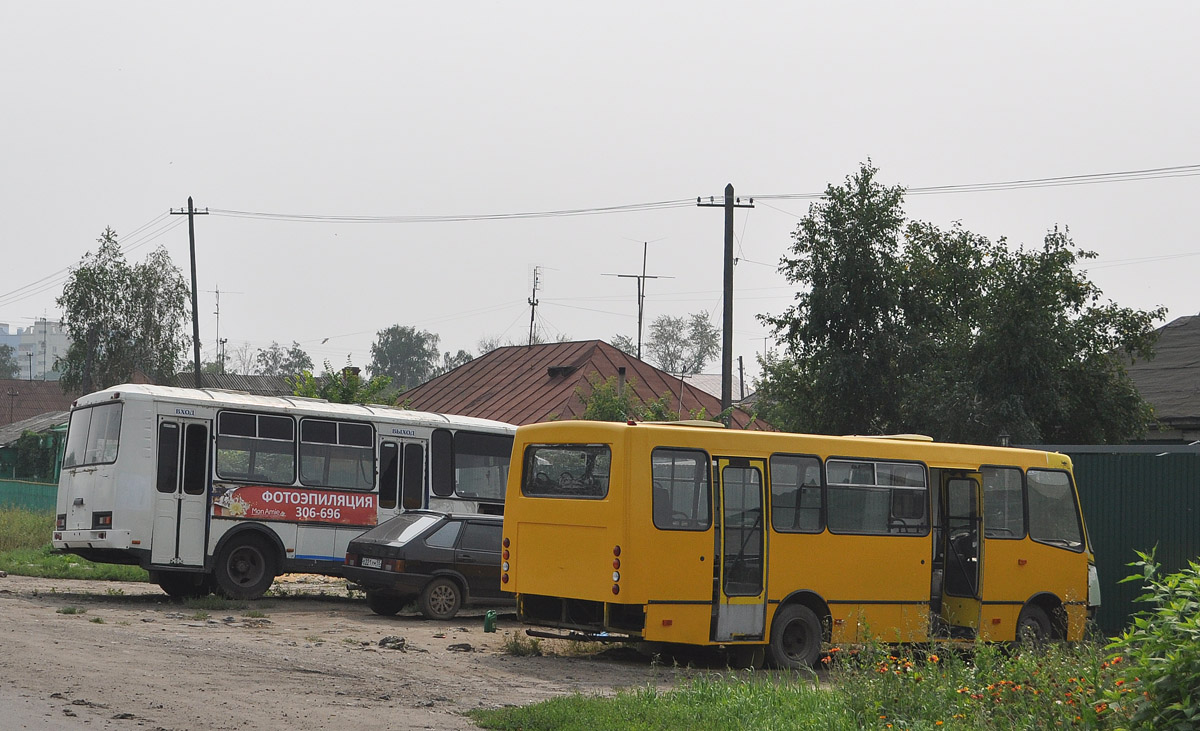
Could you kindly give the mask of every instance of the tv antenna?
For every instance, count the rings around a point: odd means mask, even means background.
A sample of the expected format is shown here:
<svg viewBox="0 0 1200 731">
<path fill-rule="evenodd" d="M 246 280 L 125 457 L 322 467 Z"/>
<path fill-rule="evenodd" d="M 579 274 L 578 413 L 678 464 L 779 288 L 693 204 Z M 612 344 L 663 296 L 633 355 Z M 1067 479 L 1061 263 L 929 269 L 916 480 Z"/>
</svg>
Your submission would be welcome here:
<svg viewBox="0 0 1200 731">
<path fill-rule="evenodd" d="M 614 274 L 606 273 L 602 276 L 613 276 L 621 278 L 637 278 L 638 317 L 637 338 L 637 358 L 641 361 L 642 353 L 642 338 L 644 311 L 645 287 L 645 279 L 674 278 L 673 276 L 663 275 L 646 275 L 648 242 L 643 240 L 643 264 L 641 274 Z M 659 241 L 663 239 L 655 239 Z"/>
</svg>

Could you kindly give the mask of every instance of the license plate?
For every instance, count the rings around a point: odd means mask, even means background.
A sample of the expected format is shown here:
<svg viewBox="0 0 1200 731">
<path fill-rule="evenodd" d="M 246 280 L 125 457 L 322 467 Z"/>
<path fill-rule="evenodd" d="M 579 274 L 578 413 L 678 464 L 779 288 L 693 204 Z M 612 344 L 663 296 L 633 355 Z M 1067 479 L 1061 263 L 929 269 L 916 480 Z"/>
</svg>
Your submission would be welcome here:
<svg viewBox="0 0 1200 731">
<path fill-rule="evenodd" d="M 363 557 L 361 560 L 361 565 L 362 567 L 379 569 L 382 568 L 382 559 L 371 557 Z"/>
</svg>

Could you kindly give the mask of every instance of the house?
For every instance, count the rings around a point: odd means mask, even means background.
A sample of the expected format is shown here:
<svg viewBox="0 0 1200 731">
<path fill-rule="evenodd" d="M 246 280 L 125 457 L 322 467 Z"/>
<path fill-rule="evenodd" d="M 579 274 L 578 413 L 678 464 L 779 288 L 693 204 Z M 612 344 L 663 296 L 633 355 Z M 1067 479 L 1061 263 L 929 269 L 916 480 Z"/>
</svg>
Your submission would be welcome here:
<svg viewBox="0 0 1200 731">
<path fill-rule="evenodd" d="M 1159 328 L 1154 358 L 1150 360 L 1139 360 L 1127 366 L 1128 372 L 1142 397 L 1153 406 L 1158 425 L 1149 432 L 1143 441 L 1150 443 L 1177 443 L 1188 444 L 1200 440 L 1200 314 L 1179 318 Z"/>
<path fill-rule="evenodd" d="M 581 418 L 586 406 L 576 393 L 591 394 L 593 383 L 615 378 L 645 403 L 667 395 L 670 409 L 686 418 L 701 414 L 706 418 L 716 418 L 721 412 L 720 398 L 685 382 L 678 377 L 660 370 L 600 340 L 501 347 L 402 394 L 399 401 L 407 408 L 493 419 L 519 425 L 559 419 Z M 771 428 L 747 412 L 734 408 L 731 424 L 734 428 L 767 429 Z"/>
</svg>

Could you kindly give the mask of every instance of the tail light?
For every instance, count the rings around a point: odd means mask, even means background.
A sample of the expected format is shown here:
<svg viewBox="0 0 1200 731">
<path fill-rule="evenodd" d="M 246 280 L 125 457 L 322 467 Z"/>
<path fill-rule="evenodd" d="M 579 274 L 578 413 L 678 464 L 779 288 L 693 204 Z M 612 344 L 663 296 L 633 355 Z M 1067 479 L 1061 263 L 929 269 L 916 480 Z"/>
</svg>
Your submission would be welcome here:
<svg viewBox="0 0 1200 731">
<path fill-rule="evenodd" d="M 112 511 L 108 512 L 97 512 L 92 514 L 92 529 L 107 529 L 112 527 Z"/>
<path fill-rule="evenodd" d="M 347 553 L 345 557 L 344 565 L 351 566 L 356 566 L 358 563 L 358 555 L 351 553 Z"/>
<path fill-rule="evenodd" d="M 60 531 L 65 530 L 66 522 L 66 514 L 58 514 L 56 518 L 56 530 Z"/>
</svg>

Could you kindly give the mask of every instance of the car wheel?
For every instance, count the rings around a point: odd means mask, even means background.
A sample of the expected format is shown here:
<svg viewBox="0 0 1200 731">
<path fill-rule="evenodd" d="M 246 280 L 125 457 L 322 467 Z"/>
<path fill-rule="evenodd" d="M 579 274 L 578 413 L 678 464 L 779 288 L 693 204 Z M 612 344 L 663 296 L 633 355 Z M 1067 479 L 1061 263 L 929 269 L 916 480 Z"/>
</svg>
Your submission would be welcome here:
<svg viewBox="0 0 1200 731">
<path fill-rule="evenodd" d="M 457 613 L 462 603 L 462 591 L 459 586 L 454 580 L 443 577 L 432 579 L 421 593 L 419 601 L 419 608 L 423 616 L 429 619 L 445 620 L 454 617 Z"/>
<path fill-rule="evenodd" d="M 768 647 L 768 652 L 773 665 L 785 669 L 798 669 L 815 667 L 819 659 L 823 636 L 821 624 L 815 613 L 808 607 L 794 603 L 778 610 L 772 623 L 770 643 Z"/>
<path fill-rule="evenodd" d="M 377 615 L 386 616 L 393 616 L 410 603 L 412 600 L 412 596 L 400 596 L 368 591 L 366 597 L 369 608 Z"/>
<path fill-rule="evenodd" d="M 276 576 L 273 552 L 262 537 L 255 535 L 248 535 L 243 537 L 235 537 L 220 551 L 215 568 L 215 577 L 217 586 L 221 594 L 231 599 L 255 599 L 261 597 L 272 584 Z"/>
</svg>

